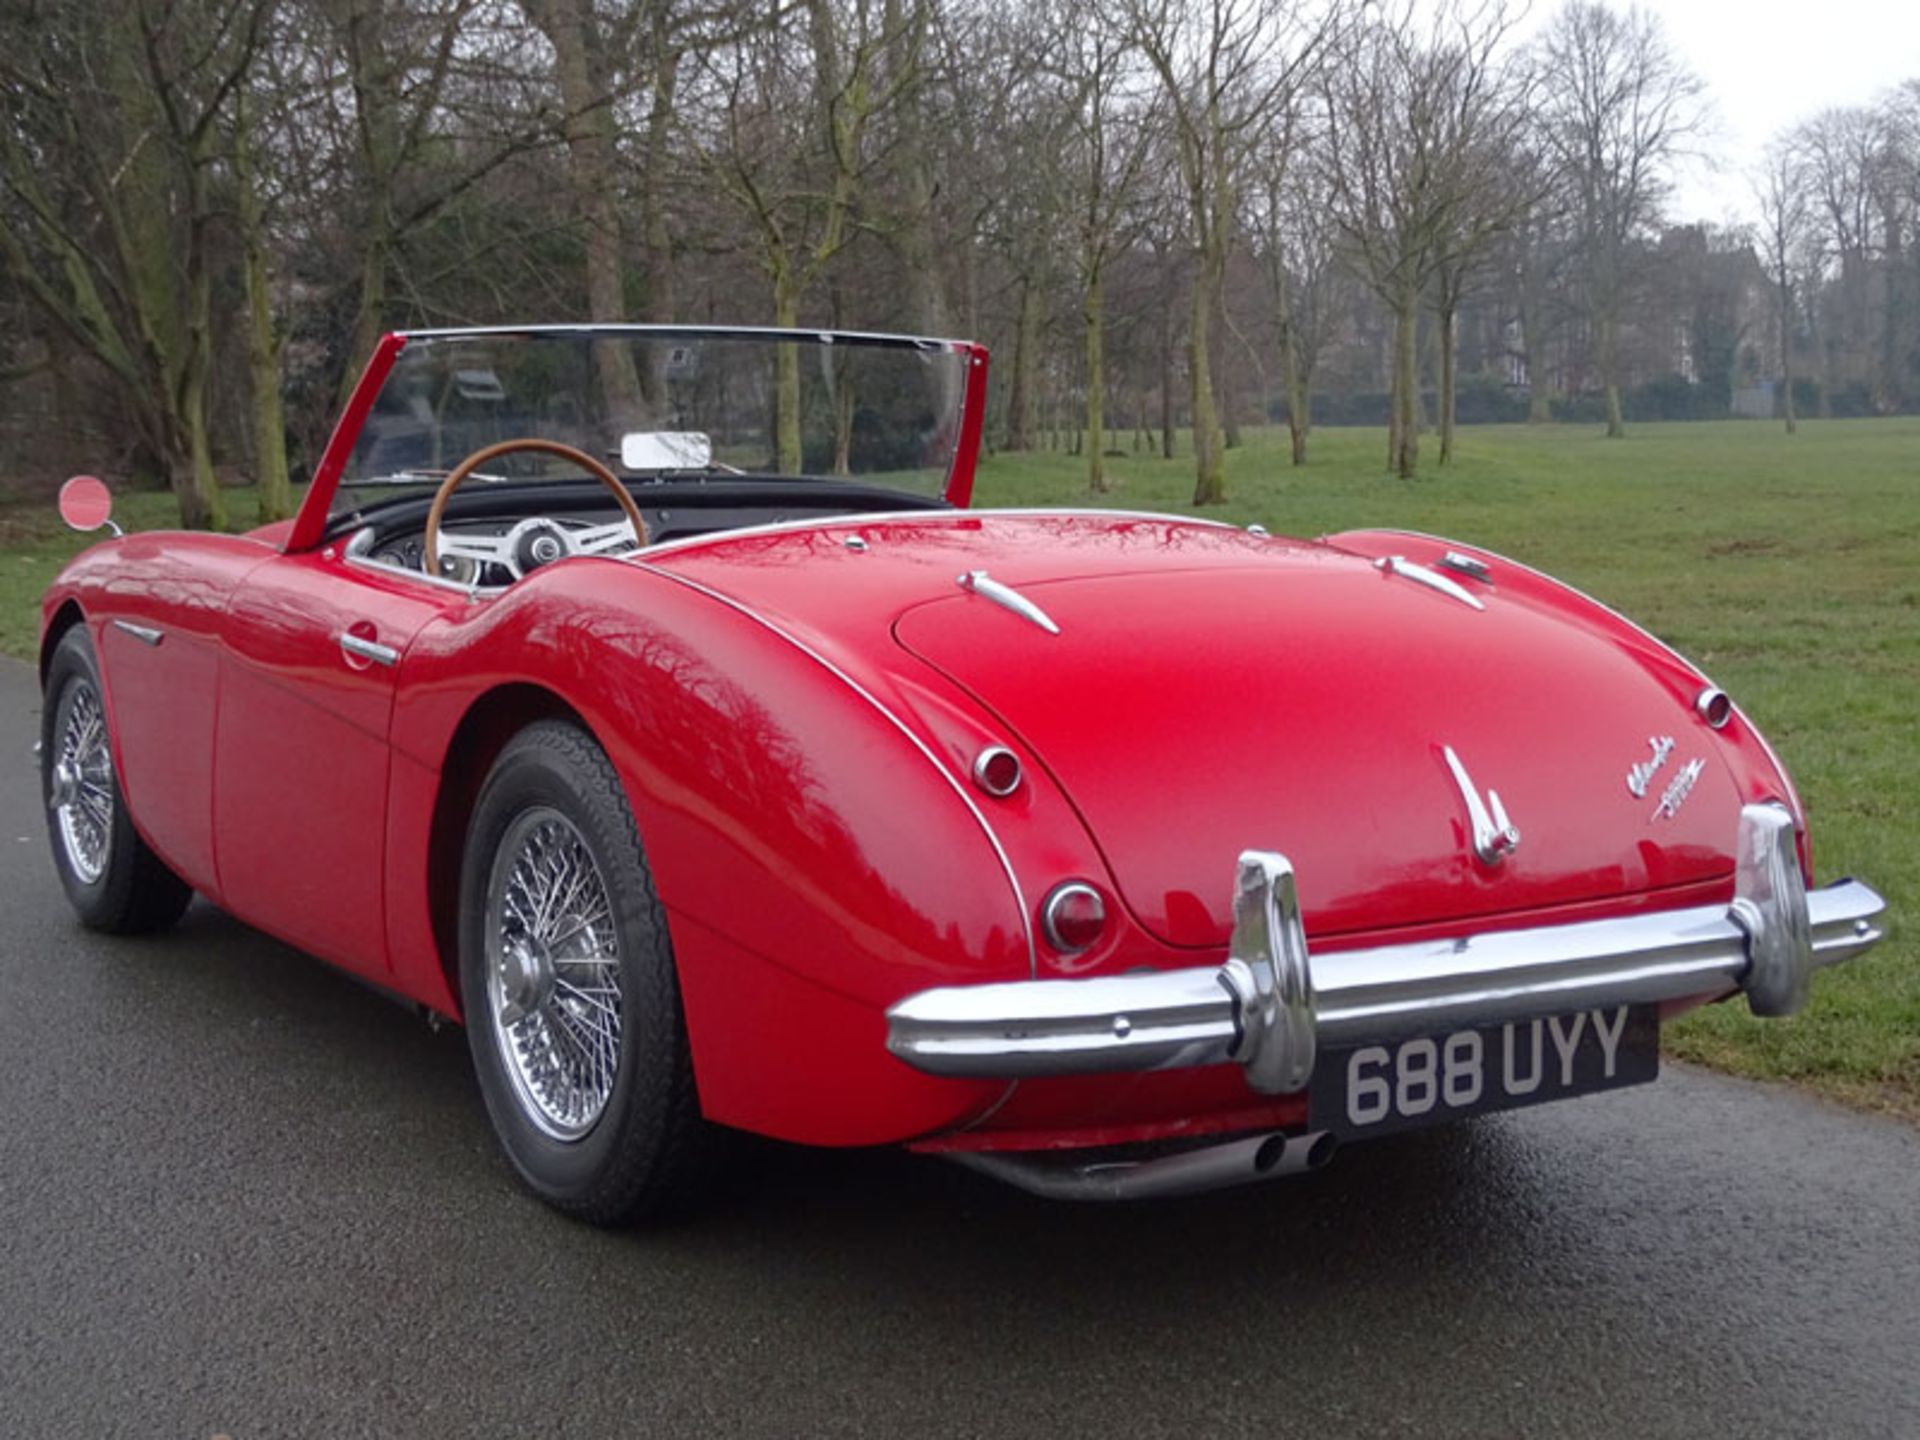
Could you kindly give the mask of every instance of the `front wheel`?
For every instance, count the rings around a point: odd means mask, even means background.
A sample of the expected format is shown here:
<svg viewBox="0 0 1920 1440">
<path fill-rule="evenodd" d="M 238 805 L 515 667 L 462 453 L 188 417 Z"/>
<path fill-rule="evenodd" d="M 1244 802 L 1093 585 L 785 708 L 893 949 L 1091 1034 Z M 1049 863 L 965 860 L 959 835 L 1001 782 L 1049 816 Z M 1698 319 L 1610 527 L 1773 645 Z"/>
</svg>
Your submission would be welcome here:
<svg viewBox="0 0 1920 1440">
<path fill-rule="evenodd" d="M 662 912 L 618 775 L 593 739 L 571 724 L 544 720 L 525 729 L 502 750 L 477 799 L 467 836 L 461 883 L 460 979 L 469 1043 L 488 1112 L 506 1155 L 528 1187 L 554 1207 L 599 1224 L 623 1224 L 685 1200 L 704 1174 L 714 1136 L 699 1114 L 671 949 Z"/>
<path fill-rule="evenodd" d="M 163 930 L 181 918 L 193 893 L 144 842 L 132 824 L 115 769 L 98 664 L 85 629 L 77 624 L 61 638 L 49 662 L 43 700 L 40 760 L 49 834 L 56 869 L 73 908 L 87 927 L 109 933 L 130 934 Z"/>
</svg>

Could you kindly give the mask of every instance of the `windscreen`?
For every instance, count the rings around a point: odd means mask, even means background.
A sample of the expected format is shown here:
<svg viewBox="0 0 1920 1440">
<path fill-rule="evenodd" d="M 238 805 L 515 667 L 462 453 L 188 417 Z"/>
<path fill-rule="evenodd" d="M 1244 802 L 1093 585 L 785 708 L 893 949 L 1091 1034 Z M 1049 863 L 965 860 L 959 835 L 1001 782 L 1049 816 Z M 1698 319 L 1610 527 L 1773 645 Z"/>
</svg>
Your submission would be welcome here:
<svg viewBox="0 0 1920 1440">
<path fill-rule="evenodd" d="M 388 495 L 429 490 L 469 454 L 507 439 L 538 438 L 563 442 L 635 481 L 757 477 L 868 484 L 933 498 L 943 494 L 957 447 L 965 392 L 966 352 L 948 343 L 837 335 L 792 337 L 728 331 L 558 331 L 409 336 L 364 423 L 333 507 L 336 512 L 365 508 Z M 579 477 L 578 469 L 547 453 L 522 452 L 487 462 L 469 484 Z"/>
</svg>

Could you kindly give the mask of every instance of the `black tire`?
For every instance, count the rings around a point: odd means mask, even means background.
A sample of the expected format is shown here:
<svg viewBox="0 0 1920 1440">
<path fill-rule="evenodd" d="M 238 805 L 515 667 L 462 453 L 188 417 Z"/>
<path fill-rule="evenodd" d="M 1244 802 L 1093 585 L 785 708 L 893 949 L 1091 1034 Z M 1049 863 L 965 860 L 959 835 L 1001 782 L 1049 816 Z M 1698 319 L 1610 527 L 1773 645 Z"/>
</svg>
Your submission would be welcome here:
<svg viewBox="0 0 1920 1440">
<path fill-rule="evenodd" d="M 83 723 L 88 705 L 105 733 L 104 691 L 93 647 L 83 626 L 75 625 L 62 636 L 49 662 L 43 694 L 40 755 L 44 805 L 55 867 L 69 899 L 84 926 L 111 934 L 151 933 L 171 927 L 186 910 L 194 892 L 146 845 L 132 824 L 109 748 L 102 765 L 91 767 L 92 798 L 110 807 L 110 817 L 102 828 L 92 818 L 72 819 L 82 808 L 77 801 L 56 804 L 56 785 L 61 782 L 62 746 Z M 104 829 L 104 851 L 91 859 L 93 848 L 77 837 L 76 824 L 95 837 Z"/>
<path fill-rule="evenodd" d="M 460 986 L 471 1053 L 489 1115 L 503 1150 L 525 1184 L 549 1205 L 593 1224 L 620 1225 L 681 1210 L 698 1194 L 710 1173 L 719 1137 L 700 1115 L 669 935 L 620 778 L 600 747 L 578 727 L 558 721 L 538 721 L 505 745 L 478 795 L 466 836 L 460 890 Z M 519 937 L 533 933 L 520 921 L 507 918 L 504 898 L 519 858 L 546 841 L 570 847 L 575 837 L 591 858 L 606 900 L 618 957 L 589 961 L 531 961 L 527 981 L 507 959 L 514 942 L 504 938 L 509 928 Z M 502 1014 L 532 1017 L 518 1023 L 528 1027 L 569 1028 L 599 1018 L 584 1009 L 585 1001 L 562 997 L 551 976 L 589 974 L 599 986 L 618 976 L 617 1056 L 609 1090 L 591 1118 L 569 1116 L 563 1121 L 544 1111 L 533 1061 L 517 1062 L 509 1047 L 535 1049 L 548 1060 L 574 1055 L 547 1028 L 503 1034 Z M 605 937 L 596 929 L 587 947 L 605 953 Z M 553 1126 L 582 1123 L 580 1134 L 555 1134 Z"/>
</svg>

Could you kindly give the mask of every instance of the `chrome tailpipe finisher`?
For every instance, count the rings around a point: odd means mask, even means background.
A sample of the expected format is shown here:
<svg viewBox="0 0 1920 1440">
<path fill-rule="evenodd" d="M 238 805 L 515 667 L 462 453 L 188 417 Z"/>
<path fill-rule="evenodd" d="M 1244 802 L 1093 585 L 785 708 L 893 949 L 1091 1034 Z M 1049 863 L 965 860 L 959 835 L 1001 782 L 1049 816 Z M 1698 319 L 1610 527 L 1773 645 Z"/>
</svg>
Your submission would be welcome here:
<svg viewBox="0 0 1920 1440">
<path fill-rule="evenodd" d="M 1234 1000 L 1237 1038 L 1230 1057 L 1244 1065 L 1250 1087 L 1263 1094 L 1288 1094 L 1304 1088 L 1311 1078 L 1316 1052 L 1316 1023 L 1311 968 L 1292 865 L 1282 854 L 1250 849 L 1239 855 L 1229 958 L 1219 972 L 1219 981 Z"/>
<path fill-rule="evenodd" d="M 1324 1167 L 1338 1146 L 1333 1134 L 1324 1131 L 1298 1135 L 1275 1133 L 1255 1135 L 1146 1159 L 1073 1160 L 1050 1152 L 953 1152 L 945 1158 L 1044 1198 L 1087 1201 L 1123 1201 L 1194 1194 L 1259 1181 L 1294 1176 Z"/>
<path fill-rule="evenodd" d="M 1807 1003 L 1815 960 L 1808 896 L 1799 863 L 1792 815 L 1778 804 L 1752 804 L 1742 808 L 1737 838 L 1735 892 L 1729 915 L 1746 933 L 1749 965 L 1742 982 L 1753 1015 L 1765 1017 L 1789 1016 Z"/>
</svg>

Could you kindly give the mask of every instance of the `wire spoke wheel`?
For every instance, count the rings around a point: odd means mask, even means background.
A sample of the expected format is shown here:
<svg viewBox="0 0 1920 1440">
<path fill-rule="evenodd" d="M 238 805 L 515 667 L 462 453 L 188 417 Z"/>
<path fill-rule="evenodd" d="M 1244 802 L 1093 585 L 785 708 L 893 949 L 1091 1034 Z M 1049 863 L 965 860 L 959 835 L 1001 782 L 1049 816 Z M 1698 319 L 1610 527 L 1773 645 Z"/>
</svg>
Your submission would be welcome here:
<svg viewBox="0 0 1920 1440">
<path fill-rule="evenodd" d="M 590 1133 L 606 1108 L 618 1074 L 624 1026 L 619 939 L 606 882 L 580 830 L 557 809 L 540 805 L 518 814 L 504 834 L 491 866 L 485 913 L 486 985 L 490 1024 L 515 1095 L 528 1120 L 554 1140 L 573 1142 Z"/>
<path fill-rule="evenodd" d="M 54 739 L 54 755 L 48 797 L 68 864 L 82 882 L 93 885 L 105 871 L 113 833 L 116 785 L 104 714 L 96 688 L 86 680 L 75 680 L 69 687 Z"/>
</svg>

